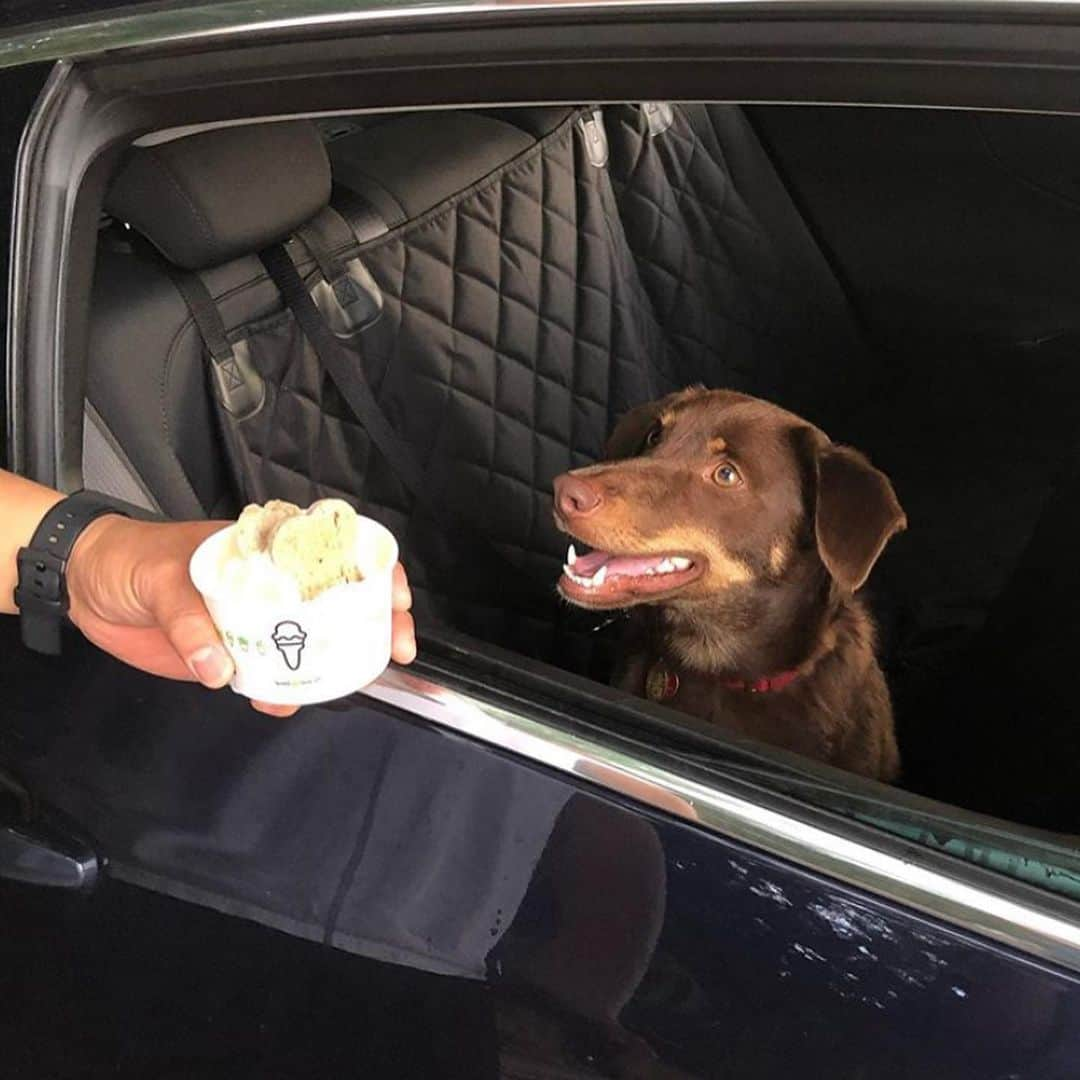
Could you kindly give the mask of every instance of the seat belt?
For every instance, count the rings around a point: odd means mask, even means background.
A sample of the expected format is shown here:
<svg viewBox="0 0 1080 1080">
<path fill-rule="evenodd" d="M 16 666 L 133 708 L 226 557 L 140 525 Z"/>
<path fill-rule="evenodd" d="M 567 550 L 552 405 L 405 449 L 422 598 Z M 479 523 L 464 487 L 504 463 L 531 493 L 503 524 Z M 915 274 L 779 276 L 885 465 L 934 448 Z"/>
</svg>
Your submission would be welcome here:
<svg viewBox="0 0 1080 1080">
<path fill-rule="evenodd" d="M 210 357 L 212 374 L 217 388 L 219 401 L 231 416 L 242 419 L 259 412 L 265 400 L 265 383 L 244 355 L 239 355 L 230 342 L 220 312 L 203 279 L 198 273 L 177 268 L 143 237 L 135 233 L 132 238 L 132 248 L 139 256 L 157 266 L 166 274 L 185 302 Z"/>
<path fill-rule="evenodd" d="M 436 498 L 429 493 L 425 474 L 409 447 L 399 436 L 376 403 L 356 354 L 346 351 L 327 326 L 312 301 L 306 285 L 283 246 L 278 245 L 262 251 L 259 256 L 288 307 L 314 350 L 321 366 L 329 375 L 350 408 L 397 477 L 417 500 L 429 504 Z"/>
<path fill-rule="evenodd" d="M 434 490 L 410 446 L 398 434 L 376 402 L 356 352 L 343 345 L 322 318 L 304 282 L 283 245 L 276 245 L 259 253 L 260 258 L 326 372 L 395 475 L 417 501 L 446 530 L 447 536 L 458 550 L 458 581 L 470 579 L 480 593 L 490 592 L 500 607 L 512 598 L 526 604 L 538 614 L 553 614 L 557 623 L 561 623 L 566 612 L 553 587 L 542 588 L 508 560 L 474 525 L 446 503 L 441 494 Z M 464 560 L 464 549 L 474 556 L 478 553 L 502 572 L 496 575 L 479 570 L 475 559 Z"/>
<path fill-rule="evenodd" d="M 321 230 L 334 223 L 340 231 L 355 239 L 352 227 L 332 207 L 326 207 L 318 216 L 299 228 L 295 234 L 317 264 L 322 278 L 310 291 L 317 310 L 336 336 L 350 338 L 375 322 L 381 315 L 383 303 L 381 291 L 354 250 L 343 255 L 332 249 Z"/>
<path fill-rule="evenodd" d="M 260 253 L 260 258 L 327 374 L 397 478 L 445 532 L 445 538 L 455 551 L 455 585 L 466 586 L 495 606 L 504 607 L 511 603 L 542 618 L 549 618 L 557 628 L 595 629 L 581 612 L 570 609 L 560 601 L 554 588 L 541 586 L 506 558 L 483 533 L 435 494 L 412 450 L 400 437 L 377 404 L 355 351 L 346 347 L 325 322 L 283 244 Z M 236 464 L 242 485 L 249 488 L 253 501 L 264 502 L 269 495 L 234 424 L 260 411 L 266 392 L 262 378 L 245 357 L 230 344 L 220 312 L 200 274 L 177 269 L 140 236 L 134 242 L 140 253 L 160 266 L 183 297 L 208 352 L 215 385 L 214 398 L 222 412 L 221 423 L 228 450 Z M 478 551 L 489 563 L 490 571 L 480 570 L 475 557 Z M 321 250 L 331 272 L 336 269 Z"/>
<path fill-rule="evenodd" d="M 132 238 L 132 248 L 140 256 L 158 267 L 166 274 L 185 302 L 209 356 L 215 391 L 212 396 L 216 407 L 223 414 L 219 418 L 223 439 L 243 494 L 258 502 L 265 502 L 266 496 L 260 478 L 245 444 L 232 425 L 258 413 L 265 403 L 266 387 L 261 376 L 251 363 L 245 350 L 238 350 L 229 342 L 226 329 L 219 310 L 200 273 L 178 269 L 142 237 L 136 234 Z"/>
</svg>

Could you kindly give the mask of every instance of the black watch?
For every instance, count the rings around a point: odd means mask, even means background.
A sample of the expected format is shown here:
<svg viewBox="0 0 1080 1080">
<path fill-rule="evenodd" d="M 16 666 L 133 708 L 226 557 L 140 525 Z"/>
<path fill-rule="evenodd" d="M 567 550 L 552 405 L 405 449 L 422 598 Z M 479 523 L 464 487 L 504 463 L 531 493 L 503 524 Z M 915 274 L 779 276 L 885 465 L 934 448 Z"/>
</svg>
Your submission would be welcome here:
<svg viewBox="0 0 1080 1080">
<path fill-rule="evenodd" d="M 61 626 L 70 605 L 65 576 L 68 560 L 78 538 L 90 522 L 103 515 L 113 513 L 128 517 L 133 516 L 130 505 L 95 492 L 81 491 L 64 499 L 49 510 L 38 526 L 28 546 L 19 549 L 17 557 L 18 583 L 13 597 L 20 614 L 22 640 L 29 649 L 51 655 L 59 655 L 61 651 Z"/>
</svg>

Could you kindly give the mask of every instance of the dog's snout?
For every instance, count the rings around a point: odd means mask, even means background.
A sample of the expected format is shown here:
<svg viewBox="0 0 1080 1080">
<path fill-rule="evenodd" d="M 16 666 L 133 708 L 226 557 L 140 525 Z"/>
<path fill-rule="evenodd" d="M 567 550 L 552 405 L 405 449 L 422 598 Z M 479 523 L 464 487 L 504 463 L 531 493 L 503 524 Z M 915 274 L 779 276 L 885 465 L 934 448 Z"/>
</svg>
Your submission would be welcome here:
<svg viewBox="0 0 1080 1080">
<path fill-rule="evenodd" d="M 555 506 L 563 518 L 579 517 L 592 513 L 601 505 L 602 496 L 596 485 L 571 474 L 565 474 L 555 479 L 554 487 Z"/>
</svg>

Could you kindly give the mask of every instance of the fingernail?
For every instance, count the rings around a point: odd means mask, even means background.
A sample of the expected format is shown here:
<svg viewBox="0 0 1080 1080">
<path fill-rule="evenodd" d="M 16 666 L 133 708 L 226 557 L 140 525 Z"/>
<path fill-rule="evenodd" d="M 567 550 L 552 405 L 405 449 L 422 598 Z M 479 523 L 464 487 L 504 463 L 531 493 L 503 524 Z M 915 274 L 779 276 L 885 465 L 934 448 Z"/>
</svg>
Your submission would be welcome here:
<svg viewBox="0 0 1080 1080">
<path fill-rule="evenodd" d="M 208 645 L 196 651 L 189 659 L 189 666 L 198 680 L 209 688 L 220 688 L 228 682 L 232 674 L 232 661 L 223 647 L 215 645 Z"/>
</svg>

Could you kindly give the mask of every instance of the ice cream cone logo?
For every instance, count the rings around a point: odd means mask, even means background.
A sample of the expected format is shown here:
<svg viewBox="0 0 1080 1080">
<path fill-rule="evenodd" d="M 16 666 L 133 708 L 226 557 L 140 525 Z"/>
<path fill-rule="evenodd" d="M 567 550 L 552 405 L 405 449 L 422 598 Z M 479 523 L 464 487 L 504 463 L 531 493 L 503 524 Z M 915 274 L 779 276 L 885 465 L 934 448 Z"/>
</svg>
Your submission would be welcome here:
<svg viewBox="0 0 1080 1080">
<path fill-rule="evenodd" d="M 275 627 L 272 639 L 276 647 L 281 654 L 289 670 L 294 671 L 298 670 L 307 635 L 300 625 L 294 621 L 287 620 L 278 623 Z"/>
</svg>

